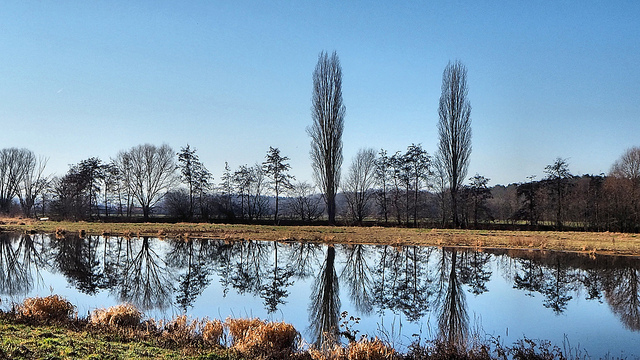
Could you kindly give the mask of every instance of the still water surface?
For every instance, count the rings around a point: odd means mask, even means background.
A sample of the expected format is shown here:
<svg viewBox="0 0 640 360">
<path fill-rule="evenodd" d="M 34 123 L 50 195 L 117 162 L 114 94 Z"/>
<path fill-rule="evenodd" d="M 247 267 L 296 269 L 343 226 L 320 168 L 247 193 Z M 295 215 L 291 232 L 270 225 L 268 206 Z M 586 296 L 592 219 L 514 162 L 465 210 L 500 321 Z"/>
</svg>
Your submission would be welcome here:
<svg viewBox="0 0 640 360">
<path fill-rule="evenodd" d="M 567 345 L 593 357 L 606 355 L 640 357 L 640 259 L 635 257 L 589 256 L 556 252 L 493 250 L 478 251 L 452 248 L 301 244 L 251 241 L 227 242 L 220 240 L 183 240 L 89 236 L 82 238 L 73 235 L 59 240 L 53 236 L 1 233 L 0 238 L 0 307 L 6 310 L 26 297 L 60 294 L 76 305 L 80 317 L 95 309 L 129 301 L 143 310 L 148 317 L 167 318 L 180 314 L 203 318 L 252 317 L 291 323 L 300 331 L 307 343 L 319 342 L 328 329 L 340 328 L 342 312 L 362 319 L 358 323 L 348 322 L 349 327 L 361 334 L 381 337 L 402 350 L 418 336 L 424 339 L 442 338 L 449 341 L 462 342 L 474 336 L 499 338 L 506 346 L 524 337 L 549 340 L 560 347 Z"/>
</svg>

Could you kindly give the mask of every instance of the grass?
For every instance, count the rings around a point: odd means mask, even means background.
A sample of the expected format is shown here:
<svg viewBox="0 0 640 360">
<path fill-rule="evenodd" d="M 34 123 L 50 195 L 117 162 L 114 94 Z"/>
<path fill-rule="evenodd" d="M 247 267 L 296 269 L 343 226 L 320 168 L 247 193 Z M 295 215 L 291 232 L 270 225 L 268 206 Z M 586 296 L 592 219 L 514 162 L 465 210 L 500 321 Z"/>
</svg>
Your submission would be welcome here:
<svg viewBox="0 0 640 360">
<path fill-rule="evenodd" d="M 92 235 L 107 235 L 133 237 L 138 236 L 149 236 L 181 238 L 210 238 L 234 240 L 295 241 L 329 243 L 362 244 L 452 246 L 480 248 L 533 249 L 580 252 L 591 254 L 640 255 L 640 234 L 616 233 L 532 231 L 425 229 L 373 227 L 317 226 L 286 226 L 213 224 L 203 223 L 120 223 L 39 221 L 19 218 L 1 220 L 0 230 L 33 233 L 54 233 L 59 236 L 75 233 L 81 236 Z"/>
<path fill-rule="evenodd" d="M 67 359 L 71 358 L 86 359 L 199 359 L 207 358 L 200 354 L 189 354 L 179 349 L 172 349 L 160 346 L 148 341 L 137 341 L 119 340 L 111 334 L 85 330 L 76 330 L 65 325 L 27 324 L 16 323 L 6 319 L 0 319 L 0 359 Z M 223 359 L 224 357 L 211 354 L 210 359 Z"/>
</svg>

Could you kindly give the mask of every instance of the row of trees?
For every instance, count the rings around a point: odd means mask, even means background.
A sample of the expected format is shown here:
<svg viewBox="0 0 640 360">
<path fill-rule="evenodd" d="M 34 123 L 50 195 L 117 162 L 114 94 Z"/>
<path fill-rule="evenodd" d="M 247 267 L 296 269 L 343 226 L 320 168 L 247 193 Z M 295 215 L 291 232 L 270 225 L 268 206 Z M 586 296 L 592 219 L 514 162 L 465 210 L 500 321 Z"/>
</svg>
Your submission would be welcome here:
<svg viewBox="0 0 640 360">
<path fill-rule="evenodd" d="M 27 149 L 8 148 L 0 150 L 0 211 L 6 214 L 19 212 L 24 216 L 53 216 L 75 220 L 114 216 L 148 218 L 153 214 L 164 214 L 185 220 L 205 220 L 245 221 L 291 219 L 308 222 L 321 218 L 325 210 L 321 196 L 312 184 L 297 181 L 290 173 L 289 159 L 276 148 L 270 147 L 263 163 L 241 166 L 232 171 L 227 163 L 219 182 L 215 184 L 212 174 L 200 160 L 196 151 L 188 145 L 176 153 L 167 145 L 156 146 L 144 144 L 119 152 L 108 163 L 94 156 L 71 166 L 64 176 L 45 176 L 46 159 Z M 386 150 L 361 149 L 352 160 L 336 198 L 337 220 L 357 224 L 372 222 L 409 226 L 448 226 L 455 210 L 458 214 L 459 227 L 480 227 L 495 224 L 527 225 L 532 227 L 577 228 L 602 231 L 607 230 L 637 232 L 640 227 L 640 147 L 628 149 L 612 166 L 608 174 L 576 176 L 572 174 L 565 159 L 559 158 L 545 168 L 545 177 L 539 180 L 532 176 L 525 182 L 488 188 L 489 179 L 477 173 L 460 186 L 454 198 L 447 184 L 446 174 L 437 156 L 432 158 L 419 144 L 410 144 L 407 149 L 390 155 Z"/>
</svg>

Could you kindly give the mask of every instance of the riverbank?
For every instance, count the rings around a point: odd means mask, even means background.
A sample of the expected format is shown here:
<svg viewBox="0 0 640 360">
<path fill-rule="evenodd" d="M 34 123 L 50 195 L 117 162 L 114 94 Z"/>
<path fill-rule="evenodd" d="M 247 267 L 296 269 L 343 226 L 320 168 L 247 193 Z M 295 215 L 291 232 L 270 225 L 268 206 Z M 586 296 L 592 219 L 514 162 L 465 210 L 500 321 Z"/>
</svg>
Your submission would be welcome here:
<svg viewBox="0 0 640 360">
<path fill-rule="evenodd" d="M 142 236 L 149 236 L 177 238 L 212 238 L 229 240 L 300 241 L 326 243 L 389 245 L 400 246 L 422 245 L 429 246 L 453 246 L 479 248 L 523 249 L 565 251 L 578 252 L 587 254 L 630 255 L 640 256 L 640 234 L 600 232 L 513 231 L 493 230 L 466 230 L 380 227 L 312 226 L 283 226 L 189 223 L 120 223 L 40 221 L 20 219 L 2 219 L 0 226 L 0 231 L 10 232 L 71 234 L 123 236 L 127 237 Z"/>
<path fill-rule="evenodd" d="M 281 322 L 270 322 L 257 319 L 238 319 L 228 318 L 224 320 L 190 319 L 185 316 L 179 316 L 167 322 L 158 322 L 152 319 L 145 319 L 143 314 L 127 303 L 106 309 L 97 309 L 87 318 L 78 318 L 74 306 L 65 299 L 54 294 L 45 298 L 29 298 L 9 312 L 0 312 L 0 359 L 65 359 L 69 358 L 90 359 L 226 359 L 230 360 L 253 359 L 340 360 L 406 360 L 451 359 L 483 360 L 512 358 L 525 359 L 565 359 L 573 357 L 546 341 L 523 339 L 508 347 L 500 343 L 498 339 L 455 343 L 415 340 L 404 354 L 400 353 L 387 343 L 377 338 L 362 337 L 358 340 L 348 330 L 341 332 L 351 334 L 353 339 L 346 344 L 338 342 L 331 346 L 319 348 L 304 343 L 299 333 L 292 325 Z"/>
</svg>

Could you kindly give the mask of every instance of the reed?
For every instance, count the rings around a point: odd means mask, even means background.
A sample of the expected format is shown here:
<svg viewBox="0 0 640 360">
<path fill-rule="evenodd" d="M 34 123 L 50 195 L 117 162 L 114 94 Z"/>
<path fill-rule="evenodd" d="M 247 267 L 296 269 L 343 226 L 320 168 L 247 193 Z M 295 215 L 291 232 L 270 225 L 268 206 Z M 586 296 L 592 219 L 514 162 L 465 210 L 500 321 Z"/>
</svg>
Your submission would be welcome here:
<svg viewBox="0 0 640 360">
<path fill-rule="evenodd" d="M 92 312 L 89 319 L 89 322 L 94 325 L 98 325 L 120 327 L 135 327 L 139 325 L 142 318 L 142 314 L 136 307 L 131 304 L 126 303 L 106 308 L 108 309 L 97 309 Z"/>
<path fill-rule="evenodd" d="M 46 297 L 40 297 L 26 298 L 23 302 L 23 304 L 18 306 L 17 311 L 18 317 L 32 320 L 48 322 L 53 321 L 63 322 L 69 320 L 74 313 L 75 306 L 65 299 L 57 295 L 51 295 Z"/>
<path fill-rule="evenodd" d="M 228 318 L 225 323 L 232 338 L 232 348 L 244 355 L 250 357 L 254 357 L 258 356 L 276 359 L 281 358 L 285 358 L 294 353 L 298 348 L 300 337 L 299 333 L 292 325 L 281 322 L 265 322 L 258 319 L 232 319 Z"/>
</svg>

